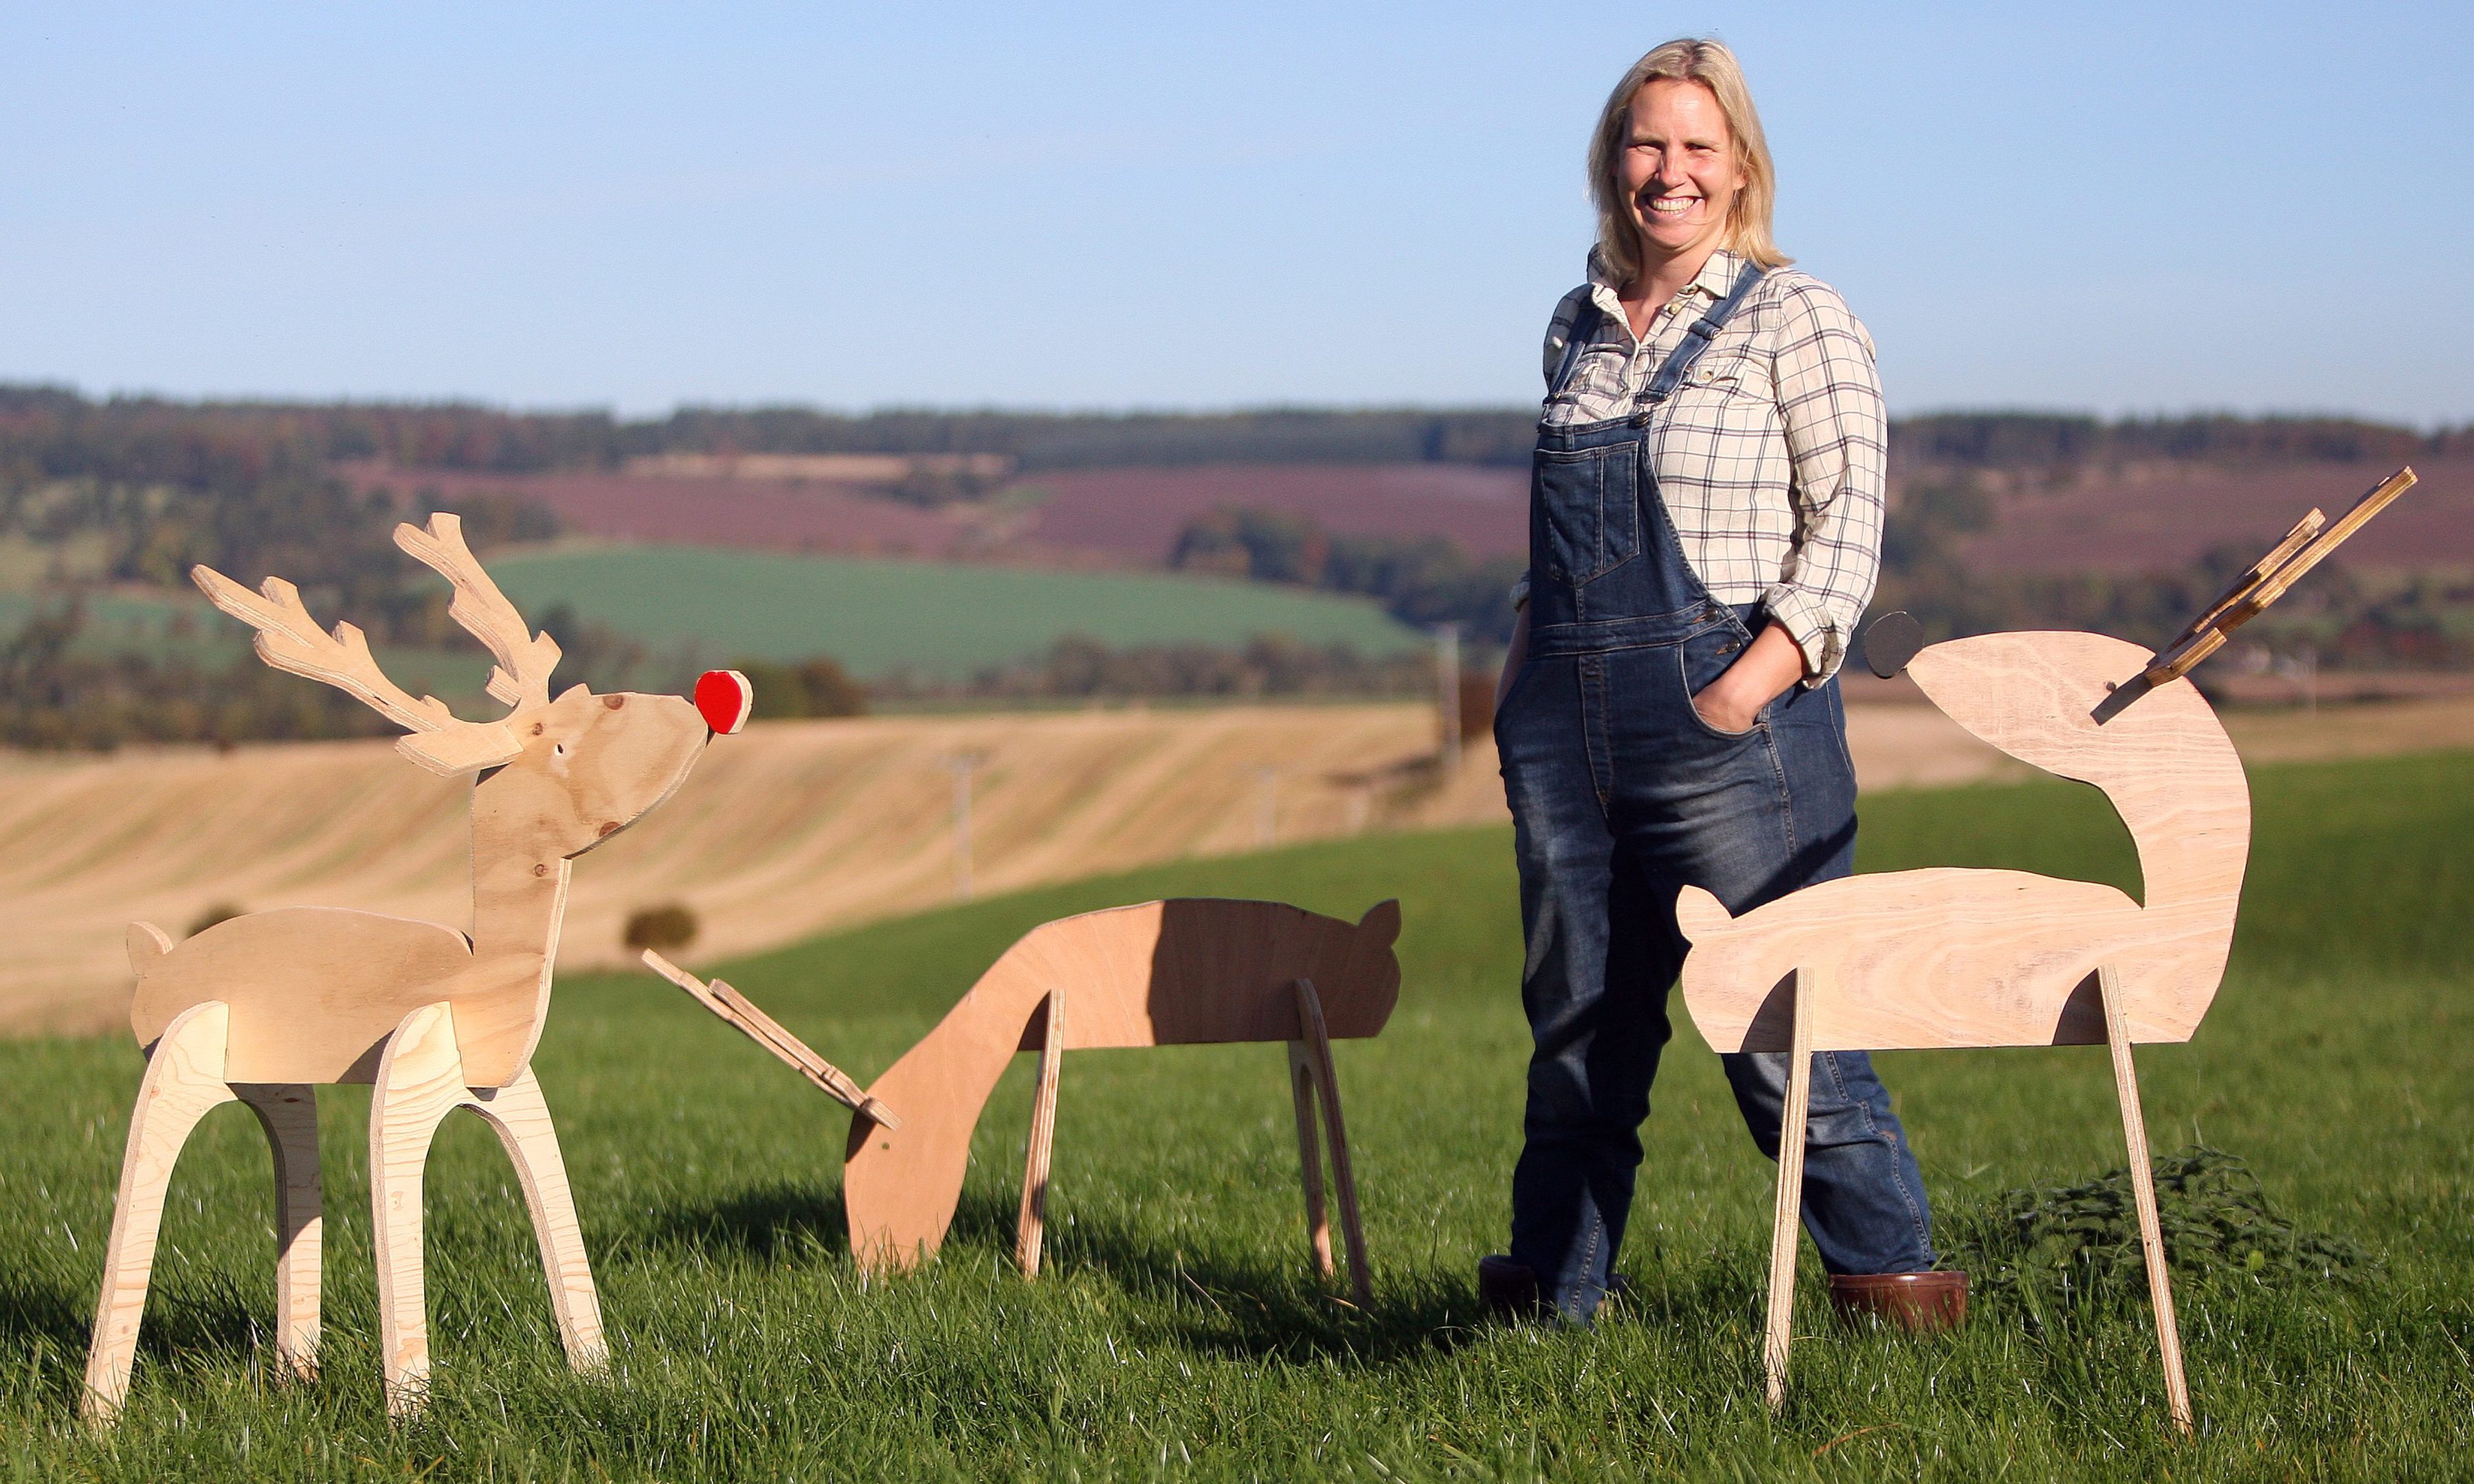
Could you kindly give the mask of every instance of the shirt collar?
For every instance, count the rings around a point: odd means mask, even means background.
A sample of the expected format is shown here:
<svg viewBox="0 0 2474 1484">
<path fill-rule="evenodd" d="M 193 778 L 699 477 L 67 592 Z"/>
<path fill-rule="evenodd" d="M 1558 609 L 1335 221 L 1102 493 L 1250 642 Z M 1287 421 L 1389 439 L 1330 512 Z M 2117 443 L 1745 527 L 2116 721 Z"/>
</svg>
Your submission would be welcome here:
<svg viewBox="0 0 2474 1484">
<path fill-rule="evenodd" d="M 1721 248 L 1713 251 L 1694 279 L 1683 292 L 1699 293 L 1711 299 L 1722 299 L 1741 270 L 1743 260 L 1729 249 Z M 1593 288 L 1602 288 L 1618 295 L 1623 285 L 1615 280 L 1599 249 L 1593 245 L 1587 257 L 1587 280 Z"/>
<path fill-rule="evenodd" d="M 1695 296 L 1712 304 L 1724 299 L 1743 267 L 1742 257 L 1722 247 L 1712 252 L 1695 278 L 1677 294 L 1677 301 Z M 1598 249 L 1593 246 L 1588 255 L 1587 274 L 1592 299 L 1604 314 L 1622 323 L 1624 319 L 1619 296 L 1622 285 L 1614 279 Z"/>
</svg>

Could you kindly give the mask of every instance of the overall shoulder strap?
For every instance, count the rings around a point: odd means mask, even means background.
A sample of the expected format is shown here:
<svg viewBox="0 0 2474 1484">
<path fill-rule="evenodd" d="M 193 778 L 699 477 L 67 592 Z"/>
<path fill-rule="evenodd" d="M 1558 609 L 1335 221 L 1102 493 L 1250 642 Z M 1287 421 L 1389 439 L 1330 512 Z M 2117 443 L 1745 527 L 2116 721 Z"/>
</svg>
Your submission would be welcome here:
<svg viewBox="0 0 2474 1484">
<path fill-rule="evenodd" d="M 1762 279 L 1766 270 L 1747 262 L 1726 296 L 1691 325 L 1643 391 L 1639 399 L 1643 406 L 1659 404 L 1667 398 Z"/>
<path fill-rule="evenodd" d="M 1604 316 L 1590 294 L 1584 292 L 1579 308 L 1566 333 L 1566 341 L 1557 366 L 1549 379 L 1548 401 L 1561 395 L 1577 367 L 1580 356 L 1594 340 L 1603 323 Z"/>
</svg>

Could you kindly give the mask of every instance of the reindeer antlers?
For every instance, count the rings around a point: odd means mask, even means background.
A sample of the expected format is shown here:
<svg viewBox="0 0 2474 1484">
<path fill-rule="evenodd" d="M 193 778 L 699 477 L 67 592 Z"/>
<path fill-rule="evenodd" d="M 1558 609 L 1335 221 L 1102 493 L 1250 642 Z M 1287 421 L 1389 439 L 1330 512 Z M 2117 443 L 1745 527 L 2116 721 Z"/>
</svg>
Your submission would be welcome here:
<svg viewBox="0 0 2474 1484">
<path fill-rule="evenodd" d="M 460 720 L 432 696 L 413 697 L 387 679 L 375 659 L 362 630 L 343 621 L 328 635 L 308 615 L 294 585 L 278 577 L 266 578 L 261 595 L 201 564 L 191 575 L 215 607 L 256 629 L 255 652 L 269 666 L 341 688 L 412 733 L 398 740 L 398 750 L 430 772 L 449 777 L 509 762 L 522 752 L 514 730 L 504 720 L 484 723 Z M 447 578 L 457 591 L 449 615 L 483 642 L 497 660 L 486 688 L 493 697 L 518 710 L 547 704 L 549 680 L 561 651 L 546 634 L 529 637 L 521 615 L 482 570 L 462 537 L 459 516 L 433 513 L 427 530 L 400 523 L 394 534 L 399 546 Z"/>
<path fill-rule="evenodd" d="M 490 695 L 516 709 L 547 704 L 550 679 L 562 652 L 546 633 L 528 637 L 527 622 L 484 571 L 462 538 L 459 515 L 446 512 L 432 513 L 426 531 L 404 522 L 393 533 L 398 546 L 445 577 L 457 590 L 449 613 L 487 647 L 497 660 L 486 687 Z"/>
<path fill-rule="evenodd" d="M 2222 646 L 2235 629 L 2266 610 L 2330 553 L 2417 481 L 2413 470 L 2407 466 L 2371 489 L 2331 526 L 2318 509 L 2310 510 L 2281 541 L 2235 581 L 2203 611 L 2154 655 L 2142 674 L 2114 688 L 2092 714 L 2100 726 L 2150 690 L 2184 675 Z"/>
</svg>

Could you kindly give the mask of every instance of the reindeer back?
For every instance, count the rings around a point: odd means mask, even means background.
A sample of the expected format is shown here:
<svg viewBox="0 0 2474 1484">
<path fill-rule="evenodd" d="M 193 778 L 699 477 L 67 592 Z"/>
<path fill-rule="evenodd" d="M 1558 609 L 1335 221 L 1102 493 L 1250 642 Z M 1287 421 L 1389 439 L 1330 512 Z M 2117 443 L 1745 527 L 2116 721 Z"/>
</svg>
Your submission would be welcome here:
<svg viewBox="0 0 2474 1484">
<path fill-rule="evenodd" d="M 1070 1004 L 1064 1018 L 1067 1049 L 1288 1041 L 1300 1035 L 1293 982 L 1302 977 L 1314 983 L 1333 1039 L 1371 1038 L 1383 1028 L 1396 1003 L 1400 972 L 1393 948 L 1400 925 L 1396 901 L 1380 902 L 1356 924 L 1278 902 L 1182 898 L 1096 912 L 1045 923 L 1020 940 L 982 979 L 1063 989 Z M 1037 1049 L 1043 1033 L 1036 1023 L 1024 1031 L 1023 1049 Z"/>
</svg>

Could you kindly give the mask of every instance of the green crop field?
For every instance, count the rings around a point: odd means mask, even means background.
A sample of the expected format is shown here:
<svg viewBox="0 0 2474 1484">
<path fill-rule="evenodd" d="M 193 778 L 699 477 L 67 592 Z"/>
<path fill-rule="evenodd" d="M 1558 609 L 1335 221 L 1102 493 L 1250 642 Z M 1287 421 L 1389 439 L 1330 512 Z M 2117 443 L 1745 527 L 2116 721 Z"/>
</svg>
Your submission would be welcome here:
<svg viewBox="0 0 2474 1484">
<path fill-rule="evenodd" d="M 138 1059 L 123 1041 L 0 1044 L 0 1469 L 18 1478 L 1052 1478 L 2361 1479 L 2463 1477 L 2474 1440 L 2474 1088 L 2464 971 L 2474 941 L 2474 754 L 2257 770 L 2258 834 L 2242 934 L 2224 992 L 2194 1042 L 2139 1053 L 2159 1153 L 2198 1140 L 2246 1158 L 2284 1216 L 2368 1254 L 2341 1278 L 2251 1261 L 2192 1271 L 2177 1286 L 2200 1436 L 2169 1436 L 2152 1332 L 2138 1287 L 2075 1300 L 1985 1291 L 1962 1334 L 1928 1341 L 1841 1328 L 1829 1317 L 1807 1250 L 1790 1404 L 1776 1418 L 1762 1408 L 1757 1347 L 1772 1168 L 1749 1146 L 1712 1058 L 1683 1024 L 1660 1087 L 1624 1269 L 1635 1297 L 1589 1333 L 1492 1325 L 1476 1311 L 1471 1264 L 1502 1244 L 1524 1052 L 1508 832 L 1490 829 L 1334 844 L 1061 887 L 861 929 L 726 969 L 728 977 L 858 1075 L 885 1067 L 1018 932 L 1053 915 L 1165 893 L 1272 896 L 1351 916 L 1386 894 L 1404 900 L 1406 988 L 1389 1031 L 1338 1051 L 1376 1274 L 1374 1304 L 1358 1312 L 1307 1276 L 1282 1052 L 1274 1045 L 1076 1054 L 1064 1073 L 1046 1274 L 1027 1285 L 1008 1267 L 1030 1068 L 1022 1058 L 983 1122 L 958 1225 L 941 1259 L 915 1275 L 863 1284 L 847 1253 L 837 1188 L 846 1115 L 676 993 L 639 975 L 565 981 L 537 1064 L 565 1141 L 617 1357 L 605 1378 L 568 1376 L 507 1165 L 477 1120 L 450 1120 L 427 1181 L 437 1385 L 422 1421 L 391 1428 L 379 1404 L 359 1089 L 325 1092 L 329 1299 L 323 1378 L 279 1385 L 265 1342 L 272 1307 L 268 1158 L 246 1113 L 212 1114 L 180 1166 L 130 1409 L 116 1435 L 88 1435 L 74 1419 L 85 1335 Z M 2005 1190 L 2082 1182 L 2122 1162 L 2105 1052 L 2087 1047 L 1883 1056 L 1948 1236 L 1986 1233 Z M 2092 791 L 2050 783 L 1867 798 L 1864 867 L 1995 863 L 2135 885 L 2127 840 Z"/>
<path fill-rule="evenodd" d="M 741 657 L 789 662 L 827 653 L 862 677 L 909 666 L 924 674 L 955 677 L 1044 651 L 1055 638 L 1076 634 L 1115 646 L 1189 642 L 1232 646 L 1270 631 L 1317 646 L 1346 641 L 1368 655 L 1393 654 L 1422 642 L 1420 636 L 1367 600 L 1240 582 L 1126 572 L 1073 572 L 698 548 L 644 546 L 551 550 L 496 557 L 491 568 L 510 596 L 534 615 L 559 603 L 656 648 L 694 643 L 715 663 Z"/>
<path fill-rule="evenodd" d="M 1346 642 L 1369 657 L 1400 653 L 1427 641 L 1369 600 L 1262 584 L 1149 573 L 1063 571 L 666 546 L 562 546 L 496 555 L 489 564 L 504 589 L 536 622 L 556 604 L 611 627 L 652 652 L 628 683 L 676 684 L 683 656 L 705 667 L 743 658 L 794 661 L 830 654 L 863 678 L 907 668 L 924 677 L 951 679 L 1040 653 L 1057 638 L 1076 634 L 1117 647 L 1188 642 L 1233 647 L 1271 632 L 1318 647 Z M 209 665 L 229 662 L 248 647 L 249 632 L 191 592 L 116 588 L 88 596 L 83 652 L 183 655 Z M 488 663 L 477 644 L 445 651 L 385 646 L 380 656 L 399 682 L 458 703 L 478 704 Z M 0 587 L 0 635 L 13 633 L 53 602 L 36 589 Z M 320 608 L 312 611 L 323 624 L 355 616 Z M 413 569 L 408 585 L 434 581 Z"/>
</svg>

